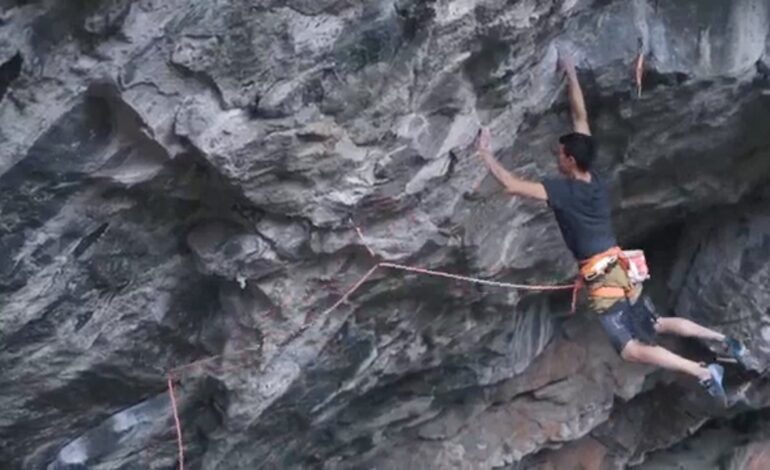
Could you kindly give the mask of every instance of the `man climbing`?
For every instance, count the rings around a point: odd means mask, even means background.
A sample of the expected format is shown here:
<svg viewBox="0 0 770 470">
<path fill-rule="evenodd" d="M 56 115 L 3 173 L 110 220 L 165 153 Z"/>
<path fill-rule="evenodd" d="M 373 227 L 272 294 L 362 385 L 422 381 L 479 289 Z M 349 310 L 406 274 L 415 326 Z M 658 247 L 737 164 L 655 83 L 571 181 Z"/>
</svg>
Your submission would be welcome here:
<svg viewBox="0 0 770 470">
<path fill-rule="evenodd" d="M 727 353 L 740 360 L 745 353 L 745 349 L 738 341 L 686 319 L 657 316 L 647 296 L 640 300 L 641 285 L 632 282 L 628 272 L 629 261 L 617 244 L 611 220 L 611 209 L 607 191 L 602 181 L 592 169 L 594 146 L 582 92 L 572 60 L 567 57 L 559 60 L 568 82 L 569 99 L 574 131 L 559 138 L 557 154 L 560 177 L 547 178 L 540 182 L 527 181 L 515 176 L 503 168 L 494 158 L 490 149 L 490 134 L 485 129 L 480 132 L 477 142 L 477 149 L 491 172 L 510 194 L 546 201 L 553 211 L 565 243 L 578 261 L 582 280 L 588 289 L 589 309 L 600 315 L 599 319 L 611 342 L 624 360 L 649 364 L 687 373 L 697 378 L 710 395 L 725 401 L 726 397 L 722 382 L 723 368 L 716 363 L 705 366 L 677 355 L 655 343 L 655 334 L 660 333 L 700 338 L 719 342 Z"/>
</svg>

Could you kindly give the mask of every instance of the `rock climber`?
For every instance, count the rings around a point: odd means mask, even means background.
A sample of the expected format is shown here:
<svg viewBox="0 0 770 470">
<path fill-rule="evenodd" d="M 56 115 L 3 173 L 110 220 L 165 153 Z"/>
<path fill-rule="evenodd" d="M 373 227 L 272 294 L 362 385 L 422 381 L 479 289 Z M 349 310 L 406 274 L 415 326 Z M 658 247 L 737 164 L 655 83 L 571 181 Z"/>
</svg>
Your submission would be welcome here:
<svg viewBox="0 0 770 470">
<path fill-rule="evenodd" d="M 696 377 L 709 394 L 725 402 L 726 394 L 722 383 L 723 367 L 715 363 L 704 365 L 680 356 L 656 344 L 655 337 L 657 333 L 672 334 L 714 341 L 728 354 L 740 361 L 746 352 L 742 344 L 736 340 L 684 318 L 658 316 L 649 298 L 641 295 L 642 285 L 631 281 L 628 259 L 618 246 L 611 221 L 611 210 L 608 193 L 604 182 L 592 168 L 594 157 L 594 143 L 582 92 L 571 56 L 561 55 L 559 62 L 568 82 L 568 94 L 574 131 L 560 137 L 555 151 L 558 161 L 559 177 L 548 177 L 539 182 L 526 180 L 513 175 L 494 159 L 490 147 L 490 134 L 485 128 L 480 131 L 476 144 L 478 152 L 494 176 L 510 194 L 545 201 L 553 211 L 564 241 L 578 262 L 580 269 L 580 280 L 588 289 L 589 310 L 599 314 L 599 319 L 612 344 L 624 360 L 649 364 L 689 374 Z"/>
</svg>

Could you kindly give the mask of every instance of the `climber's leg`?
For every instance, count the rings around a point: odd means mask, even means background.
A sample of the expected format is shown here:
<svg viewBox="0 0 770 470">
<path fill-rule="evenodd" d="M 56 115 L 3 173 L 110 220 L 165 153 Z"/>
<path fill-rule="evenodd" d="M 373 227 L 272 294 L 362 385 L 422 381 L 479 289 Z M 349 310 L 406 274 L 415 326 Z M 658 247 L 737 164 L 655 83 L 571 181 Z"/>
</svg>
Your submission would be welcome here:
<svg viewBox="0 0 770 470">
<path fill-rule="evenodd" d="M 710 376 L 708 369 L 693 361 L 684 358 L 669 351 L 663 347 L 644 344 L 632 338 L 625 346 L 621 352 L 621 356 L 625 361 L 642 363 L 659 366 L 667 369 L 686 373 L 702 380 L 709 378 Z"/>
<path fill-rule="evenodd" d="M 629 302 L 623 300 L 617 302 L 605 312 L 600 315 L 600 321 L 615 348 L 624 360 L 648 364 L 675 371 L 686 373 L 699 379 L 700 384 L 706 389 L 709 394 L 724 401 L 726 397 L 722 382 L 723 368 L 717 364 L 711 364 L 705 367 L 695 362 L 680 356 L 662 347 L 655 345 L 656 324 L 660 319 L 652 312 L 638 303 L 632 306 Z"/>
<path fill-rule="evenodd" d="M 630 340 L 621 352 L 622 359 L 632 362 L 638 362 L 658 366 L 670 370 L 686 373 L 696 377 L 709 394 L 723 401 L 727 398 L 722 384 L 723 368 L 717 364 L 711 364 L 705 367 L 695 362 L 682 357 L 660 346 L 647 345 L 635 340 Z"/>
<path fill-rule="evenodd" d="M 660 346 L 647 345 L 635 340 L 630 340 L 620 354 L 624 360 L 658 366 L 670 370 L 686 373 L 696 377 L 709 394 L 725 402 L 727 397 L 722 384 L 723 368 L 717 364 L 711 364 L 705 367 L 695 362 L 682 357 Z"/>
<path fill-rule="evenodd" d="M 655 321 L 655 317 L 644 309 L 639 308 L 639 304 L 631 305 L 627 300 L 618 300 L 608 309 L 599 315 L 600 321 L 612 344 L 618 353 L 622 353 L 627 343 L 633 340 L 650 345 L 654 345 L 656 332 L 654 327 Z"/>
<path fill-rule="evenodd" d="M 634 306 L 634 316 L 637 325 L 641 325 L 640 332 L 649 333 L 651 326 L 655 333 L 668 334 L 673 334 L 685 337 L 690 337 L 719 342 L 722 353 L 734 359 L 744 367 L 749 368 L 746 359 L 748 351 L 744 345 L 738 340 L 706 327 L 700 325 L 688 319 L 676 317 L 659 317 L 655 312 L 654 305 L 648 296 L 643 296 Z"/>
<path fill-rule="evenodd" d="M 654 303 L 648 296 L 643 295 L 633 304 L 634 315 L 640 321 L 644 322 L 653 327 L 656 333 L 667 334 L 672 334 L 687 337 L 692 337 L 722 342 L 726 336 L 718 332 L 702 326 L 688 319 L 676 317 L 661 317 L 657 315 Z"/>
<path fill-rule="evenodd" d="M 721 342 L 725 340 L 725 335 L 700 325 L 688 319 L 675 317 L 659 317 L 655 324 L 656 333 L 671 334 L 688 337 L 693 337 L 717 341 Z"/>
</svg>

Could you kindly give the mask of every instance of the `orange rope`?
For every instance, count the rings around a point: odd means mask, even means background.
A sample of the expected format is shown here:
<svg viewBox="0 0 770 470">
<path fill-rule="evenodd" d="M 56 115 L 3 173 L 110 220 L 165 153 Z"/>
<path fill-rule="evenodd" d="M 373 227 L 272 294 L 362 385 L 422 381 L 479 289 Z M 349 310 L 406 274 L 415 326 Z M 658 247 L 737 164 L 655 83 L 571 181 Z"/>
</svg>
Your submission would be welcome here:
<svg viewBox="0 0 770 470">
<path fill-rule="evenodd" d="M 179 470 L 184 470 L 184 448 L 182 438 L 182 433 L 174 389 L 172 376 L 169 374 L 167 378 L 168 390 L 170 398 L 175 425 L 177 439 L 179 458 Z"/>
</svg>

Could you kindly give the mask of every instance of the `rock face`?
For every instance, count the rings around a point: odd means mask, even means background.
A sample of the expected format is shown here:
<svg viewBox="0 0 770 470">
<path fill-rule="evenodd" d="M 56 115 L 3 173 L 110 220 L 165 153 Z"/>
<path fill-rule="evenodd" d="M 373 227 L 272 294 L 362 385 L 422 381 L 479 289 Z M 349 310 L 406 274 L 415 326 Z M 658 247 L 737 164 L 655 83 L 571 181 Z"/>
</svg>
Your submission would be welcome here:
<svg viewBox="0 0 770 470">
<path fill-rule="evenodd" d="M 740 422 L 770 405 L 770 385 L 760 376 L 770 352 L 770 218 L 764 186 L 770 178 L 770 5 L 765 1 L 458 0 L 103 1 L 3 0 L 0 4 L 0 413 L 0 467 L 15 469 L 168 469 L 179 464 L 166 377 L 172 371 L 185 443 L 185 468 L 211 469 L 294 468 L 570 468 L 611 468 L 680 456 L 676 444 L 703 426 L 691 442 L 708 446 L 711 422 Z M 584 88 L 602 170 L 612 182 L 617 231 L 624 244 L 647 248 L 654 274 L 648 290 L 662 308 L 722 329 L 746 341 L 755 353 L 755 372 L 728 372 L 739 399 L 727 410 L 710 405 L 693 380 L 620 361 L 595 320 L 586 314 L 567 317 L 569 295 L 516 291 L 373 267 L 380 259 L 515 283 L 569 283 L 576 271 L 546 205 L 506 197 L 473 153 L 473 139 L 480 125 L 492 128 L 495 153 L 507 167 L 535 179 L 555 170 L 551 149 L 557 136 L 570 129 L 563 83 L 556 66 L 558 48 L 573 52 Z M 768 443 L 764 425 L 743 436 L 729 431 L 741 448 L 729 455 L 734 468 L 764 468 Z M 666 345 L 695 357 L 709 357 L 708 345 L 672 340 Z M 641 97 L 633 80 L 633 61 L 640 50 L 646 57 Z M 328 308 L 366 274 L 366 279 L 339 308 Z"/>
</svg>

